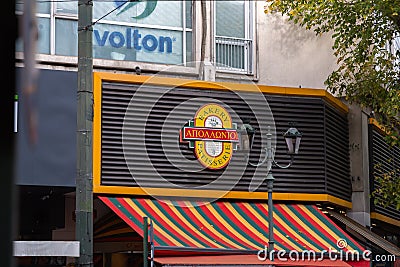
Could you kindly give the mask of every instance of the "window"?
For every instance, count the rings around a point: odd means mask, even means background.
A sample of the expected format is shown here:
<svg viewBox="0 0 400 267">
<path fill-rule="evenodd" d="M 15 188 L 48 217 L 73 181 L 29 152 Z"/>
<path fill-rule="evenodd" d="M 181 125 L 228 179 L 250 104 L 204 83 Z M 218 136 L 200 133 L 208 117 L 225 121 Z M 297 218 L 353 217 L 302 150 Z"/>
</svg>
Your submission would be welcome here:
<svg viewBox="0 0 400 267">
<path fill-rule="evenodd" d="M 388 47 L 387 47 L 390 53 L 394 56 L 395 60 L 394 64 L 397 71 L 400 71 L 400 36 L 395 36 L 392 41 L 388 44 Z"/>
<path fill-rule="evenodd" d="M 167 1 L 155 0 L 131 2 L 113 1 L 98 1 L 93 2 L 93 52 L 93 58 L 171 64 L 184 64 L 192 60 L 192 10 L 193 6 L 192 1 Z M 37 15 L 39 19 L 39 44 L 38 53 L 67 56 L 77 56 L 78 52 L 78 1 L 49 1 L 37 4 Z M 16 15 L 22 15 L 23 9 L 23 0 L 17 0 L 16 7 Z M 16 51 L 23 51 L 22 43 L 19 39 L 16 44 Z"/>
<path fill-rule="evenodd" d="M 50 54 L 50 27 L 51 23 L 50 16 L 50 9 L 51 7 L 50 2 L 41 2 L 36 5 L 37 20 L 38 30 L 39 39 L 38 37 L 37 52 L 39 53 L 46 54 Z M 23 20 L 21 16 L 23 12 L 23 0 L 17 0 L 15 8 L 17 14 L 17 18 L 19 21 Z M 23 52 L 23 45 L 22 38 L 18 38 L 16 41 L 16 46 L 15 48 L 17 52 Z"/>
<path fill-rule="evenodd" d="M 51 5 L 50 1 L 46 2 L 41 1 L 37 1 L 36 10 L 37 13 L 40 14 L 50 14 L 50 11 Z M 15 9 L 17 12 L 23 12 L 23 4 L 24 0 L 16 0 L 16 4 Z"/>
<path fill-rule="evenodd" d="M 252 16 L 253 6 L 253 1 L 243 0 L 236 0 L 232 1 L 215 1 L 215 63 L 218 69 L 252 74 L 252 60 L 253 28 L 253 20 Z"/>
<path fill-rule="evenodd" d="M 74 56 L 78 56 L 78 37 L 77 35 L 78 23 L 76 20 L 66 19 L 58 19 L 58 17 L 55 21 L 55 55 Z M 77 34 L 71 34 L 75 32 Z"/>
</svg>

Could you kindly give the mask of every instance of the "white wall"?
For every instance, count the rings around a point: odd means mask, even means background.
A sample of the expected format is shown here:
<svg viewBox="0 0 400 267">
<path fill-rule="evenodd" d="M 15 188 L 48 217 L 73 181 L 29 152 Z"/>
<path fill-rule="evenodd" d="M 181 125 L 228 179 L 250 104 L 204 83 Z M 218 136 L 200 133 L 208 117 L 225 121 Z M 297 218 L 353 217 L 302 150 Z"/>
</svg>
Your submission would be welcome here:
<svg viewBox="0 0 400 267">
<path fill-rule="evenodd" d="M 335 68 L 335 59 L 333 55 L 332 44 L 332 40 L 328 35 L 318 36 L 312 31 L 301 28 L 288 21 L 286 17 L 283 17 L 279 14 L 264 14 L 264 1 L 256 1 L 257 22 L 259 53 L 259 84 L 296 87 L 300 85 L 304 88 L 325 88 L 324 83 L 327 77 Z"/>
</svg>

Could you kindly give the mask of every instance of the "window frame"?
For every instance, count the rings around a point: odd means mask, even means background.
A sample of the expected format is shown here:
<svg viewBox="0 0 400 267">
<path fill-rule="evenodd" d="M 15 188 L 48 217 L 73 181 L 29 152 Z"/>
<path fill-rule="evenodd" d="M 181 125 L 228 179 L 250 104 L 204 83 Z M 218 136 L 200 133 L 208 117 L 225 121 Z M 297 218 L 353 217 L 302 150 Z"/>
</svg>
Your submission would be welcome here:
<svg viewBox="0 0 400 267">
<path fill-rule="evenodd" d="M 251 0 L 243 0 L 244 4 L 244 23 L 245 27 L 244 30 L 245 38 L 238 38 L 226 36 L 217 36 L 217 27 L 216 23 L 217 19 L 217 12 L 216 1 L 213 2 L 212 11 L 212 19 L 213 17 L 212 26 L 213 31 L 212 36 L 212 59 L 216 69 L 216 71 L 220 72 L 233 73 L 237 73 L 251 75 L 255 75 L 255 59 L 254 55 L 256 39 L 255 27 L 256 27 L 255 15 L 256 9 L 255 1 Z M 245 69 L 234 68 L 232 67 L 228 68 L 222 67 L 218 67 L 217 58 L 217 38 L 225 38 L 225 37 L 239 40 L 248 41 L 249 43 L 247 52 L 245 52 L 244 63 Z M 247 17 L 246 14 L 251 14 Z M 229 0 L 234 1 L 236 0 Z"/>
<path fill-rule="evenodd" d="M 146 29 L 154 29 L 167 30 L 179 32 L 182 34 L 182 56 L 180 65 L 187 66 L 188 61 L 187 58 L 187 33 L 192 32 L 192 46 L 191 44 L 192 54 L 192 61 L 196 59 L 193 58 L 195 56 L 194 45 L 195 42 L 194 37 L 195 9 L 195 5 L 193 1 L 190 3 L 192 6 L 192 25 L 186 25 L 187 19 L 187 1 L 175 1 L 181 3 L 181 10 L 180 10 L 182 22 L 182 27 L 176 27 L 157 25 L 113 21 L 109 21 L 104 18 L 98 22 L 110 25 L 118 25 L 123 26 L 138 27 Z M 58 12 L 57 9 L 57 2 L 51 1 L 49 10 L 49 14 L 40 13 L 36 13 L 37 17 L 49 18 L 50 22 L 50 41 L 49 47 L 50 53 L 40 54 L 47 56 L 54 57 L 56 56 L 60 58 L 65 57 L 77 57 L 78 55 L 69 56 L 61 55 L 56 53 L 56 20 L 70 20 L 78 22 L 78 13 Z M 168 65 L 172 63 L 139 61 L 134 61 L 122 60 L 125 62 L 139 62 L 147 64 L 155 64 Z M 94 58 L 94 60 L 105 60 L 116 61 L 111 59 Z M 23 11 L 16 11 L 16 15 L 22 15 Z M 93 19 L 93 23 L 97 23 L 97 19 Z M 110 67 L 114 64 L 105 64 Z M 16 3 L 16 5 L 22 4 L 24 3 Z M 69 63 L 68 59 L 65 63 Z M 16 52 L 22 52 L 21 50 Z"/>
</svg>

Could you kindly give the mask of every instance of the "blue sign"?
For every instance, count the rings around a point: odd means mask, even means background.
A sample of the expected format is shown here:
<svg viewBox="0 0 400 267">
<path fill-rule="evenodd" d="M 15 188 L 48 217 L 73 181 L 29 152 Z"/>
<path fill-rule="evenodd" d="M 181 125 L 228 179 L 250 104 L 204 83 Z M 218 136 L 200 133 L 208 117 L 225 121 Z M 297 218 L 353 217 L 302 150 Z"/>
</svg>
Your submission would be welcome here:
<svg viewBox="0 0 400 267">
<path fill-rule="evenodd" d="M 173 49 L 173 41 L 175 41 L 175 38 L 164 36 L 157 36 L 150 34 L 142 35 L 138 29 L 127 28 L 124 33 L 117 31 L 110 32 L 110 31 L 99 32 L 99 30 L 94 30 L 94 34 L 95 40 L 98 46 L 102 46 L 109 45 L 115 48 L 119 48 L 124 47 L 130 49 L 134 49 L 138 51 L 144 49 L 145 51 L 152 52 L 156 51 L 162 53 L 172 53 Z"/>
</svg>

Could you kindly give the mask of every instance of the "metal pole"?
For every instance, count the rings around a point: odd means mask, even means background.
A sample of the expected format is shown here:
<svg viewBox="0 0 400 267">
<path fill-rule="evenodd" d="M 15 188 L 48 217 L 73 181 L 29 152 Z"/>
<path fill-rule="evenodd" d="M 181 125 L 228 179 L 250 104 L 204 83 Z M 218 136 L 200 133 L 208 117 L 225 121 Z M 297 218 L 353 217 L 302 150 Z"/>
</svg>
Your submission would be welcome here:
<svg viewBox="0 0 400 267">
<path fill-rule="evenodd" d="M 143 217 L 143 267 L 148 267 L 148 217 Z"/>
<path fill-rule="evenodd" d="M 269 259 L 274 262 L 274 256 L 273 252 L 274 248 L 274 239 L 273 230 L 274 226 L 273 217 L 273 198 L 272 200 L 273 186 L 274 178 L 272 174 L 272 164 L 273 160 L 272 143 L 272 135 L 270 129 L 270 127 L 268 127 L 267 138 L 267 150 L 268 164 L 268 168 L 269 172 L 266 179 L 267 180 L 268 198 L 268 223 L 269 233 L 268 240 L 269 238 L 268 245 L 268 249 Z"/>
<path fill-rule="evenodd" d="M 78 266 L 93 266 L 93 186 L 92 182 L 93 178 L 92 163 L 92 135 L 93 113 L 93 91 L 92 87 L 93 81 L 92 35 L 92 14 L 93 4 L 91 0 L 78 0 L 78 79 L 77 102 L 77 165 L 76 198 L 76 237 L 80 244 L 80 256 L 78 259 Z"/>
<path fill-rule="evenodd" d="M 150 235 L 149 233 L 150 239 L 150 267 L 153 267 L 154 265 L 154 227 L 153 222 L 154 221 L 150 220 Z"/>
<path fill-rule="evenodd" d="M 273 187 L 273 183 L 274 179 L 271 173 L 269 173 L 267 177 L 268 197 L 268 212 L 269 230 L 269 234 L 268 249 L 271 262 L 272 261 L 274 261 L 274 256 L 273 252 L 274 248 L 274 237 L 273 230 L 274 226 L 273 217 L 273 201 L 272 197 Z"/>
</svg>

